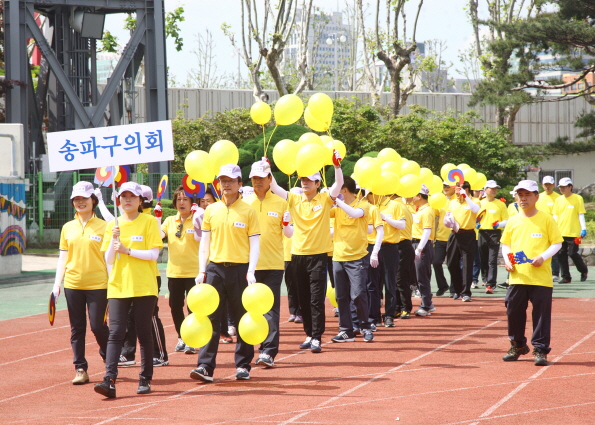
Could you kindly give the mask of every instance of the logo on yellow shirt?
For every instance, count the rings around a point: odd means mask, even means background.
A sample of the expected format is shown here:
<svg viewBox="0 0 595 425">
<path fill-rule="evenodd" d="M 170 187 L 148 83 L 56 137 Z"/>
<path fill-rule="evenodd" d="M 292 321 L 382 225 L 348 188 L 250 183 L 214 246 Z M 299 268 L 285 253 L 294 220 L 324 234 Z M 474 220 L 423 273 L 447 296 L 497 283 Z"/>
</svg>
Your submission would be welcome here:
<svg viewBox="0 0 595 425">
<path fill-rule="evenodd" d="M 241 222 L 234 222 L 234 226 L 240 228 L 245 228 L 246 226 L 246 224 Z"/>
<path fill-rule="evenodd" d="M 135 235 L 137 236 L 131 236 L 130 240 L 133 241 L 142 241 L 144 240 L 144 236 L 140 235 Z"/>
<path fill-rule="evenodd" d="M 90 239 L 95 240 L 93 241 L 101 242 L 102 238 L 102 237 L 95 235 L 90 235 Z"/>
</svg>

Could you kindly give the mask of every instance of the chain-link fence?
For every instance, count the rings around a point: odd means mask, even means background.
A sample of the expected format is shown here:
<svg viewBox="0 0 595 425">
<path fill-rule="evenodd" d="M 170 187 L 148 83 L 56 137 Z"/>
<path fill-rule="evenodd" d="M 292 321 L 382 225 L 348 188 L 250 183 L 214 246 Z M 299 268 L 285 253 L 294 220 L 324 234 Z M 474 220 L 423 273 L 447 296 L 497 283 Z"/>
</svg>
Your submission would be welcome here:
<svg viewBox="0 0 595 425">
<path fill-rule="evenodd" d="M 75 212 L 70 200 L 73 185 L 80 181 L 94 182 L 95 175 L 91 173 L 74 172 L 26 174 L 27 208 L 27 231 L 29 243 L 50 244 L 58 243 L 61 229 L 66 222 L 72 220 Z M 130 180 L 151 187 L 155 198 L 162 175 L 154 173 L 131 173 Z M 163 199 L 170 199 L 173 192 L 181 183 L 184 173 L 170 173 L 168 176 L 169 184 Z M 101 188 L 104 202 L 108 208 L 113 209 L 112 190 L 111 186 Z M 101 213 L 97 209 L 96 214 L 101 218 Z"/>
</svg>

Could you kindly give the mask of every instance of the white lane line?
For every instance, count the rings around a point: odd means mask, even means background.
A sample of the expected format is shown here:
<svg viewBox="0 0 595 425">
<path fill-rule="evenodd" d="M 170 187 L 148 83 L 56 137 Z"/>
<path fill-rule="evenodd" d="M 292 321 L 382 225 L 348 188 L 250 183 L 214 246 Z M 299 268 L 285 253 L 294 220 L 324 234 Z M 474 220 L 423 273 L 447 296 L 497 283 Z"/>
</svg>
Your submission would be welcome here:
<svg viewBox="0 0 595 425">
<path fill-rule="evenodd" d="M 9 336 L 3 337 L 0 338 L 0 341 L 8 339 L 20 337 L 27 336 L 39 333 L 57 330 L 58 329 L 68 328 L 71 326 L 66 325 L 64 326 L 63 326 L 47 329 L 30 332 L 26 333 Z"/>
</svg>

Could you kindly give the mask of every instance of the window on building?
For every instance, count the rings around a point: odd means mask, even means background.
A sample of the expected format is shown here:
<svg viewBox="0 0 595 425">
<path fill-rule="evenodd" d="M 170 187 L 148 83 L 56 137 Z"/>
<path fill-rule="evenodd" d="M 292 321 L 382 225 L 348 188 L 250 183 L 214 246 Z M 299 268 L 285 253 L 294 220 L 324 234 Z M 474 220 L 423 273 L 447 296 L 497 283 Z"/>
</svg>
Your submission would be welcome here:
<svg viewBox="0 0 595 425">
<path fill-rule="evenodd" d="M 584 89 L 584 83 L 578 83 L 578 89 L 580 90 Z"/>
<path fill-rule="evenodd" d="M 539 173 L 539 184 L 541 184 L 543 177 L 548 176 L 553 176 L 555 180 L 556 187 L 558 183 L 561 178 L 568 177 L 572 180 L 573 180 L 573 170 L 541 170 Z"/>
</svg>

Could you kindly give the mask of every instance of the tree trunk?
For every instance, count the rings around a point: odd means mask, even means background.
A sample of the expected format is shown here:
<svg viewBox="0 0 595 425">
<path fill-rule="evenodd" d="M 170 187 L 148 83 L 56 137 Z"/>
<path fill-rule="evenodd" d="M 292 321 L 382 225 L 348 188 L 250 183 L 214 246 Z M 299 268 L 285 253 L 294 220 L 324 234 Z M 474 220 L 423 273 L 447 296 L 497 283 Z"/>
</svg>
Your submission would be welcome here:
<svg viewBox="0 0 595 425">
<path fill-rule="evenodd" d="M 267 49 L 261 49 L 260 51 L 261 55 L 265 57 L 265 62 L 277 89 L 279 96 L 282 96 L 288 94 L 287 88 L 286 88 L 281 75 L 278 68 L 278 60 L 280 53 L 274 47 L 270 51 Z"/>
</svg>

